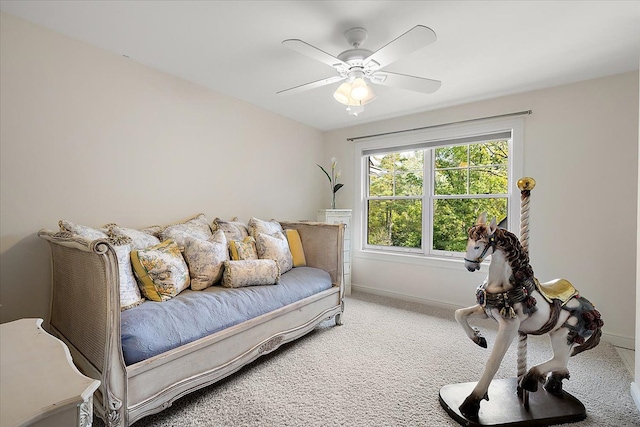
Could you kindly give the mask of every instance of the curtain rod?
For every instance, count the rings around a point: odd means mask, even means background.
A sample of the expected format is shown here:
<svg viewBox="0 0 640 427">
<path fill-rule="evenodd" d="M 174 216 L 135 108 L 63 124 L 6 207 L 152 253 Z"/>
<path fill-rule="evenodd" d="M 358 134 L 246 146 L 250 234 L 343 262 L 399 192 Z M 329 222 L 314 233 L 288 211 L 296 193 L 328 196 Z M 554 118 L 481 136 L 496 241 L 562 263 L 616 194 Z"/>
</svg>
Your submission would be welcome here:
<svg viewBox="0 0 640 427">
<path fill-rule="evenodd" d="M 347 138 L 347 141 L 353 141 L 357 140 L 390 135 L 401 133 L 434 128 L 455 124 L 472 122 L 477 121 L 490 119 L 532 114 L 532 110 L 524 110 L 526 111 L 515 112 L 485 117 L 457 121 L 440 124 L 433 125 L 422 127 L 401 130 L 369 135 Z"/>
</svg>

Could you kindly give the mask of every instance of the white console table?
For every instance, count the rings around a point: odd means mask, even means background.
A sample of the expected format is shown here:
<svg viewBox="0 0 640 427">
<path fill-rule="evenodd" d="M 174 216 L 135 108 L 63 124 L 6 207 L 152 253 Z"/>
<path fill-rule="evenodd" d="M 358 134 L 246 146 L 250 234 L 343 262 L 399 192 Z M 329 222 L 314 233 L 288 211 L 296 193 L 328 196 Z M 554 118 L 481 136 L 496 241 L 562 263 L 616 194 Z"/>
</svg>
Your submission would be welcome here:
<svg viewBox="0 0 640 427">
<path fill-rule="evenodd" d="M 93 419 L 93 393 L 100 386 L 100 381 L 85 376 L 78 371 L 65 344 L 42 329 L 42 319 L 22 319 L 0 325 L 0 426 L 5 427 L 30 426 L 43 426 L 86 427 L 91 426 Z"/>
<path fill-rule="evenodd" d="M 351 244 L 351 219 L 352 213 L 351 209 L 322 209 L 317 211 L 317 221 L 334 224 L 341 223 L 345 224 L 344 241 L 344 273 L 345 295 L 351 295 L 351 252 L 350 248 Z"/>
</svg>

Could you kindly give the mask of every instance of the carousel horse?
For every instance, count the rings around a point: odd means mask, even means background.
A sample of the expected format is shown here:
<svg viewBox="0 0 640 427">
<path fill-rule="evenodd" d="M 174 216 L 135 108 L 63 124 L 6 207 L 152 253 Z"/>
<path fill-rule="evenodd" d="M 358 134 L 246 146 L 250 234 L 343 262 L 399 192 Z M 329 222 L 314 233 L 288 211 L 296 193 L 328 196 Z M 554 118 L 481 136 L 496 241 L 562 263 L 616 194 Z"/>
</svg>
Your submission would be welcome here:
<svg viewBox="0 0 640 427">
<path fill-rule="evenodd" d="M 487 225 L 486 212 L 479 216 L 475 225 L 470 228 L 464 266 L 471 272 L 478 270 L 485 257 L 491 255 L 488 277 L 476 291 L 477 305 L 457 310 L 455 316 L 469 338 L 479 346 L 487 348 L 487 342 L 477 328 L 472 328 L 467 321 L 469 317 L 493 318 L 499 325 L 496 341 L 481 377 L 474 389 L 459 407 L 460 412 L 468 418 L 477 418 L 482 398 L 488 400 L 488 388 L 507 350 L 518 333 L 536 335 L 549 334 L 553 355 L 551 359 L 530 369 L 519 379 L 518 388 L 533 392 L 537 391 L 539 383 L 544 383 L 545 390 L 554 394 L 562 394 L 562 381 L 569 378 L 567 364 L 569 357 L 594 347 L 599 343 L 603 324 L 600 314 L 589 301 L 582 297 L 568 281 L 560 279 L 544 284 L 538 282 L 529 263 L 529 256 L 513 233 L 497 227 L 495 218 Z"/>
</svg>

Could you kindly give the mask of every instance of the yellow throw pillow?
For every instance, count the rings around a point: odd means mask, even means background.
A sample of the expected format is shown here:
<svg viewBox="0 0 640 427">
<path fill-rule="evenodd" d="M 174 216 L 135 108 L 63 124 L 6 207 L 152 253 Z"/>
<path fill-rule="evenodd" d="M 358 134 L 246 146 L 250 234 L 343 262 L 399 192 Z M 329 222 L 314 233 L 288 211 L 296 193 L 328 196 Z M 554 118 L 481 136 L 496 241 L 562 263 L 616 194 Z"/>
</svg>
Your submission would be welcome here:
<svg viewBox="0 0 640 427">
<path fill-rule="evenodd" d="M 293 229 L 286 229 L 285 232 L 293 260 L 293 267 L 301 267 L 306 266 L 306 260 L 300 236 L 297 230 Z"/>
<path fill-rule="evenodd" d="M 231 260 L 247 260 L 258 259 L 255 239 L 250 236 L 246 236 L 242 241 L 238 240 L 229 240 L 229 247 L 231 258 Z"/>
<path fill-rule="evenodd" d="M 177 295 L 191 284 L 188 268 L 179 248 L 173 240 L 169 239 L 157 245 L 143 249 L 131 251 L 131 262 L 136 276 L 141 284 L 141 291 L 147 299 L 158 302 L 168 300 Z"/>
</svg>

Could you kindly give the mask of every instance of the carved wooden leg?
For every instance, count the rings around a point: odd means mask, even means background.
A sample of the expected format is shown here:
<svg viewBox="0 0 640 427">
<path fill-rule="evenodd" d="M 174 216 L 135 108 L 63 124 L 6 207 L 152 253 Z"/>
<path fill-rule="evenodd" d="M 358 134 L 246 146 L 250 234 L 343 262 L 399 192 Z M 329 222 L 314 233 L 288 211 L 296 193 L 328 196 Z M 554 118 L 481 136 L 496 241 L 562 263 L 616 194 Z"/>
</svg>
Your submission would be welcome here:
<svg viewBox="0 0 640 427">
<path fill-rule="evenodd" d="M 125 425 L 125 417 L 126 419 L 125 409 L 123 406 L 122 401 L 114 396 L 110 391 L 107 391 L 107 401 L 106 410 L 107 410 L 105 423 L 107 427 L 121 427 Z"/>
<path fill-rule="evenodd" d="M 341 326 L 343 324 L 342 319 L 343 314 L 344 310 L 344 301 L 342 301 L 341 304 L 341 309 L 339 313 L 335 316 L 335 322 L 337 326 Z"/>
<path fill-rule="evenodd" d="M 89 398 L 82 403 L 79 408 L 79 423 L 80 427 L 91 427 L 93 420 L 93 396 L 89 396 Z"/>
</svg>

